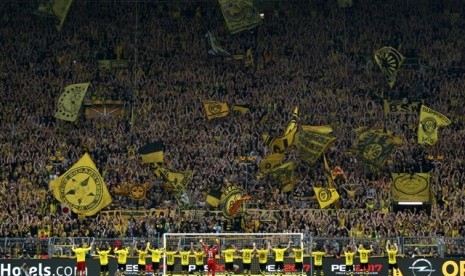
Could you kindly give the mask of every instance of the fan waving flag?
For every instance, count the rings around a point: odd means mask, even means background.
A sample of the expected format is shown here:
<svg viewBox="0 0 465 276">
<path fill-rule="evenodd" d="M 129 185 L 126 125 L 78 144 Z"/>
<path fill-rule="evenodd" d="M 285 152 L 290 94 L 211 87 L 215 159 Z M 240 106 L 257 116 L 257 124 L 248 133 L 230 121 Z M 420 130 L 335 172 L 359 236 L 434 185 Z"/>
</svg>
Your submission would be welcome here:
<svg viewBox="0 0 465 276">
<path fill-rule="evenodd" d="M 437 143 L 438 139 L 438 128 L 441 127 L 447 126 L 451 124 L 451 120 L 444 115 L 432 109 L 422 105 L 420 113 L 420 118 L 418 128 L 418 143 L 420 144 L 433 145 Z"/>
<path fill-rule="evenodd" d="M 375 52 L 374 58 L 376 62 L 382 71 L 385 76 L 387 77 L 389 86 L 392 88 L 395 82 L 399 68 L 400 68 L 402 63 L 405 59 L 403 55 L 398 52 L 395 48 L 391 47 L 384 47 Z"/>
<path fill-rule="evenodd" d="M 208 120 L 210 120 L 214 118 L 218 118 L 228 116 L 229 114 L 229 107 L 227 103 L 207 100 L 203 102 L 205 110 Z"/>
<path fill-rule="evenodd" d="M 229 31 L 233 34 L 246 30 L 248 30 L 260 25 L 261 22 L 259 13 L 253 4 L 253 0 L 219 0 L 219 1 L 224 18 Z"/>
<path fill-rule="evenodd" d="M 332 188 L 327 189 L 329 188 L 313 187 L 314 191 L 319 204 L 322 209 L 326 208 L 327 207 L 338 200 L 339 199 L 339 195 L 336 189 Z"/>
<path fill-rule="evenodd" d="M 60 202 L 70 207 L 73 212 L 80 215 L 91 216 L 95 214 L 112 202 L 111 197 L 105 184 L 103 179 L 89 155 L 86 153 L 82 158 L 60 177 L 50 182 L 50 187 L 56 199 Z"/>
</svg>

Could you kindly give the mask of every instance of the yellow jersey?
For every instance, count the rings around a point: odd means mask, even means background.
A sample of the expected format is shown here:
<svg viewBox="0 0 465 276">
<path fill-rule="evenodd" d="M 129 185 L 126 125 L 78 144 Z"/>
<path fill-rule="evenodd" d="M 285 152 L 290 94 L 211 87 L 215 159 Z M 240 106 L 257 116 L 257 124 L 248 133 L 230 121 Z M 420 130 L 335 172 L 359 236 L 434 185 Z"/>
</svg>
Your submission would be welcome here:
<svg viewBox="0 0 465 276">
<path fill-rule="evenodd" d="M 315 251 L 311 253 L 311 254 L 314 259 L 314 265 L 318 266 L 322 266 L 323 261 L 323 257 L 325 254 L 325 252 L 319 251 Z"/>
<path fill-rule="evenodd" d="M 223 250 L 222 253 L 224 254 L 225 262 L 226 263 L 232 263 L 234 260 L 234 254 L 236 250 L 234 249 L 225 249 L 227 250 Z"/>
<path fill-rule="evenodd" d="M 396 264 L 396 262 L 397 250 L 395 249 L 391 250 L 387 250 L 388 258 L 388 263 L 391 264 Z"/>
<path fill-rule="evenodd" d="M 164 254 L 166 254 L 166 261 L 167 265 L 174 265 L 175 261 L 175 259 L 176 251 L 168 251 Z"/>
<path fill-rule="evenodd" d="M 101 251 L 97 249 L 96 251 L 99 257 L 100 264 L 103 265 L 107 265 L 108 263 L 108 256 L 111 250 L 110 249 L 105 251 L 106 250 Z"/>
<path fill-rule="evenodd" d="M 345 265 L 348 266 L 352 266 L 354 263 L 354 258 L 355 252 L 344 252 L 345 258 Z"/>
<path fill-rule="evenodd" d="M 116 247 L 114 251 L 117 255 L 118 253 L 118 259 L 117 257 L 118 264 L 126 264 L 127 261 L 127 257 L 129 253 L 129 249 L 127 248 L 122 249 L 118 250 Z"/>
<path fill-rule="evenodd" d="M 256 251 L 258 254 L 259 263 L 261 264 L 265 264 L 267 263 L 268 255 L 268 250 L 266 249 L 261 249 L 263 250 L 258 250 Z"/>
<path fill-rule="evenodd" d="M 137 250 L 138 256 L 138 264 L 141 265 L 145 265 L 146 263 L 146 259 L 148 252 L 148 250 Z"/>
<path fill-rule="evenodd" d="M 243 263 L 248 264 L 250 264 L 252 261 L 252 254 L 254 250 L 252 249 L 243 249 L 242 251 L 242 255 Z"/>
<path fill-rule="evenodd" d="M 204 259 L 205 253 L 202 251 L 196 251 L 195 253 L 194 251 L 195 263 L 197 265 L 203 265 L 204 263 Z"/>
<path fill-rule="evenodd" d="M 189 261 L 190 251 L 181 251 L 180 253 L 181 261 L 181 265 L 189 265 Z"/>
<path fill-rule="evenodd" d="M 286 250 L 285 248 L 273 248 L 272 250 L 274 251 L 275 255 L 275 261 L 278 262 L 283 262 L 284 260 L 284 254 Z"/>
<path fill-rule="evenodd" d="M 360 258 L 360 262 L 366 264 L 364 263 L 368 263 L 369 255 L 369 254 L 371 251 L 372 250 L 363 249 L 359 249 Z"/>
<path fill-rule="evenodd" d="M 292 249 L 294 257 L 294 262 L 297 263 L 302 263 L 303 261 L 303 249 L 301 248 L 295 248 L 293 249 Z"/>
<path fill-rule="evenodd" d="M 76 255 L 77 262 L 85 262 L 86 256 L 85 256 L 87 252 L 91 250 L 91 247 L 86 247 L 88 248 L 72 248 L 72 250 Z"/>
<path fill-rule="evenodd" d="M 163 255 L 164 250 L 156 249 L 148 249 L 151 254 L 152 262 L 155 263 L 159 263 L 161 258 L 162 258 L 162 253 Z"/>
</svg>

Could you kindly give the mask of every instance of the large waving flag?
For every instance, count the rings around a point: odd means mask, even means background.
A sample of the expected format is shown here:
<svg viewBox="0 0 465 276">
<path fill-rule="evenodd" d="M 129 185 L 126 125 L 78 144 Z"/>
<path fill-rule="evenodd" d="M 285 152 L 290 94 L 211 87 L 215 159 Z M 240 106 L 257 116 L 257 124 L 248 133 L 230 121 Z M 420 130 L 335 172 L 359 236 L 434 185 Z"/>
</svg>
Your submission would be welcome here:
<svg viewBox="0 0 465 276">
<path fill-rule="evenodd" d="M 321 155 L 331 143 L 337 139 L 332 134 L 312 131 L 304 131 L 300 131 L 296 134 L 295 145 L 297 149 L 297 153 L 300 158 L 310 164 L 314 164 L 318 160 Z"/>
<path fill-rule="evenodd" d="M 157 141 L 155 142 L 146 144 L 138 149 L 138 153 L 140 154 L 142 160 L 141 162 L 142 164 L 146 163 L 150 163 L 159 164 L 163 163 L 163 159 L 164 143 L 161 141 Z"/>
<path fill-rule="evenodd" d="M 289 192 L 293 190 L 295 185 L 294 169 L 295 165 L 294 162 L 288 162 L 286 163 L 281 165 L 270 170 L 268 171 L 277 182 L 281 183 L 281 190 L 285 192 Z"/>
<path fill-rule="evenodd" d="M 382 71 L 385 76 L 387 77 L 389 86 L 392 88 L 395 82 L 399 68 L 400 68 L 402 63 L 405 59 L 403 55 L 398 52 L 395 48 L 391 47 L 384 47 L 375 52 L 374 58 L 376 62 Z"/>
<path fill-rule="evenodd" d="M 368 130 L 360 134 L 359 137 L 355 143 L 357 154 L 363 163 L 376 167 L 380 167 L 384 165 L 388 157 L 395 151 L 398 139 L 395 137 L 389 134 L 376 129 L 371 129 L 373 130 Z"/>
<path fill-rule="evenodd" d="M 71 168 L 58 178 L 50 182 L 50 187 L 56 199 L 60 202 L 69 206 L 73 212 L 81 215 L 90 216 L 95 214 L 112 202 L 111 197 L 105 184 L 103 179 L 89 155 L 87 153 L 77 162 Z"/>
<path fill-rule="evenodd" d="M 418 143 L 421 144 L 433 145 L 437 143 L 438 139 L 438 128 L 441 127 L 447 126 L 451 124 L 451 120 L 444 115 L 432 109 L 422 105 L 420 112 L 420 118 L 418 128 Z"/>
<path fill-rule="evenodd" d="M 314 191 L 319 204 L 322 209 L 326 208 L 327 207 L 338 200 L 339 199 L 339 195 L 336 189 L 332 188 L 313 187 Z"/>
<path fill-rule="evenodd" d="M 294 139 L 297 131 L 298 125 L 297 121 L 298 119 L 298 106 L 293 110 L 292 118 L 282 136 L 274 137 L 266 134 L 262 135 L 265 144 L 275 153 L 282 153 L 294 143 Z"/>
<path fill-rule="evenodd" d="M 169 190 L 180 192 L 183 191 L 191 179 L 192 175 L 192 171 L 188 171 L 180 172 L 182 171 L 177 171 L 172 168 L 160 166 L 156 166 L 154 172 L 155 176 L 165 182 L 165 188 Z"/>
<path fill-rule="evenodd" d="M 203 102 L 205 110 L 206 115 L 208 119 L 209 120 L 210 120 L 214 118 L 218 118 L 228 116 L 230 111 L 229 108 L 228 104 L 224 102 L 220 102 L 207 100 Z"/>
<path fill-rule="evenodd" d="M 65 87 L 65 91 L 61 94 L 58 103 L 58 108 L 55 114 L 55 118 L 72 122 L 76 121 L 78 115 L 84 98 L 90 83 L 78 83 L 80 84 L 75 84 Z"/>
<path fill-rule="evenodd" d="M 208 54 L 215 56 L 228 57 L 232 55 L 224 49 L 224 48 L 219 45 L 216 39 L 210 31 L 209 30 L 205 36 L 208 38 Z"/>
<path fill-rule="evenodd" d="M 218 0 L 227 26 L 229 30 L 232 34 L 251 29 L 259 25 L 260 25 L 261 21 L 259 13 L 255 8 L 252 0 Z"/>
</svg>

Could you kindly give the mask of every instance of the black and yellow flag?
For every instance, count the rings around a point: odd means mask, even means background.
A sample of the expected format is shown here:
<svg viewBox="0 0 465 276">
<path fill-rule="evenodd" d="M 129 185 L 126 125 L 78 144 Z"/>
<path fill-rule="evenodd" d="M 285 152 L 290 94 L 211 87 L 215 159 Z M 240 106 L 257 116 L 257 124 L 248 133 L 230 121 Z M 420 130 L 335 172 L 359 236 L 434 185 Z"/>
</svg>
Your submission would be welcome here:
<svg viewBox="0 0 465 276">
<path fill-rule="evenodd" d="M 317 132 L 318 133 L 325 134 L 329 134 L 333 132 L 333 130 L 331 126 L 329 125 L 311 126 L 309 125 L 302 125 L 301 127 L 303 131 Z"/>
<path fill-rule="evenodd" d="M 277 166 L 282 162 L 284 158 L 284 154 L 280 153 L 274 153 L 267 156 L 260 161 L 259 166 L 260 173 L 264 173 L 271 169 L 275 168 Z"/>
<path fill-rule="evenodd" d="M 243 188 L 237 186 L 231 185 L 222 193 L 220 203 L 221 208 L 223 211 L 223 216 L 229 219 L 234 217 L 238 214 L 243 212 L 243 202 L 249 198 L 246 194 Z"/>
<path fill-rule="evenodd" d="M 207 100 L 203 102 L 205 110 L 208 120 L 210 120 L 214 118 L 218 118 L 228 116 L 229 114 L 229 107 L 227 103 Z"/>
<path fill-rule="evenodd" d="M 251 29 L 259 25 L 260 25 L 261 21 L 259 13 L 253 4 L 253 0 L 218 0 L 227 26 L 229 30 L 232 34 Z"/>
<path fill-rule="evenodd" d="M 355 144 L 355 148 L 360 159 L 364 163 L 376 167 L 380 167 L 384 165 L 388 157 L 395 151 L 397 143 L 397 138 L 393 136 L 376 129 L 368 130 L 360 134 Z"/>
<path fill-rule="evenodd" d="M 313 187 L 314 191 L 319 204 L 322 209 L 326 208 L 327 207 L 338 200 L 339 199 L 339 195 L 336 189 L 332 188 Z"/>
<path fill-rule="evenodd" d="M 86 153 L 79 161 L 74 164 L 71 168 L 58 178 L 50 182 L 50 187 L 56 199 L 60 202 L 69 206 L 73 212 L 80 215 L 91 216 L 95 214 L 112 202 L 112 200 L 103 179 L 89 155 Z"/>
<path fill-rule="evenodd" d="M 299 131 L 296 135 L 295 144 L 299 158 L 300 158 L 310 164 L 314 164 L 331 143 L 337 139 L 331 134 L 327 134 L 318 132 L 310 131 Z"/>
<path fill-rule="evenodd" d="M 400 68 L 402 63 L 405 59 L 403 55 L 398 52 L 395 48 L 391 47 L 384 47 L 375 52 L 374 58 L 376 62 L 379 66 L 383 73 L 387 78 L 389 86 L 392 88 L 395 82 L 399 68 Z"/>
<path fill-rule="evenodd" d="M 208 45 L 207 43 L 208 50 L 208 54 L 215 56 L 228 57 L 232 55 L 224 49 L 224 48 L 219 45 L 216 39 L 210 31 L 209 30 L 205 36 L 208 38 Z"/>
<path fill-rule="evenodd" d="M 420 118 L 418 128 L 418 143 L 421 144 L 433 145 L 437 143 L 438 139 L 438 128 L 441 127 L 447 126 L 451 124 L 451 120 L 444 115 L 432 109 L 422 105 L 420 112 Z"/>
<path fill-rule="evenodd" d="M 262 135 L 262 139 L 263 139 L 265 144 L 275 153 L 281 153 L 283 152 L 292 145 L 293 145 L 298 126 L 298 106 L 293 110 L 292 118 L 282 136 L 274 137 L 267 134 Z"/>
<path fill-rule="evenodd" d="M 58 102 L 58 108 L 54 116 L 58 119 L 74 122 L 77 118 L 83 101 L 90 83 L 81 83 L 79 84 L 75 84 L 65 87 L 65 91 L 60 95 Z"/>
<path fill-rule="evenodd" d="M 281 165 L 270 170 L 269 169 L 269 173 L 277 182 L 281 183 L 281 190 L 285 192 L 289 192 L 293 190 L 295 185 L 294 169 L 295 165 L 294 162 L 288 162 Z"/>
<path fill-rule="evenodd" d="M 133 200 L 142 200 L 146 199 L 147 188 L 147 184 L 130 184 L 129 187 L 129 194 Z"/>
<path fill-rule="evenodd" d="M 220 205 L 220 202 L 222 194 L 220 190 L 212 190 L 207 194 L 206 199 L 206 203 L 210 205 L 210 206 L 217 207 Z"/>
<path fill-rule="evenodd" d="M 243 114 L 245 114 L 251 111 L 249 110 L 251 109 L 249 105 L 234 105 L 232 108 L 233 111 L 237 111 Z"/>
<path fill-rule="evenodd" d="M 392 197 L 393 201 L 398 202 L 430 202 L 430 177 L 429 173 L 391 173 L 392 181 Z"/>
<path fill-rule="evenodd" d="M 191 179 L 192 175 L 192 171 L 186 171 L 182 172 L 176 171 L 172 168 L 160 166 L 155 166 L 154 172 L 155 176 L 165 182 L 164 188 L 168 190 L 175 191 L 179 191 L 177 192 L 183 191 Z"/>
<path fill-rule="evenodd" d="M 142 160 L 141 163 L 143 164 L 147 163 L 162 164 L 163 162 L 164 143 L 161 141 L 155 141 L 157 142 L 147 144 L 143 146 L 138 149 L 138 153 L 140 154 Z"/>
</svg>

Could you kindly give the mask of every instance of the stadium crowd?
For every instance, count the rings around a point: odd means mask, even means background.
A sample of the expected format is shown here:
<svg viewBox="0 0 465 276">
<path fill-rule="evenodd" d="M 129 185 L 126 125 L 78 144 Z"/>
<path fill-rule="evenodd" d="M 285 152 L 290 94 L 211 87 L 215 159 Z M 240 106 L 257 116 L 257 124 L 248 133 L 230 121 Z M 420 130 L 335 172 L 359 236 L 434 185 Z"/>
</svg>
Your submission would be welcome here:
<svg viewBox="0 0 465 276">
<path fill-rule="evenodd" d="M 2 50 L 0 54 L 0 151 L 0 237 L 126 237 L 153 236 L 167 232 L 210 232 L 231 230 L 232 226 L 213 213 L 214 209 L 205 204 L 206 193 L 221 188 L 226 181 L 243 186 L 252 197 L 250 209 L 272 210 L 264 214 L 258 211 L 244 216 L 241 232 L 301 232 L 318 237 L 351 237 L 364 238 L 410 236 L 432 237 L 443 236 L 456 238 L 465 236 L 465 189 L 463 97 L 465 40 L 463 35 L 465 10 L 453 1 L 381 1 L 359 0 L 349 9 L 338 8 L 337 1 L 274 1 L 263 7 L 264 19 L 260 27 L 233 35 L 228 32 L 217 1 L 145 1 L 141 2 L 81 1 L 73 3 L 62 31 L 57 33 L 52 20 L 35 15 L 36 7 L 29 2 L 8 1 L 0 3 Z M 320 209 L 312 188 L 325 186 L 326 178 L 323 164 L 307 165 L 291 150 L 286 153 L 286 160 L 295 160 L 297 184 L 291 193 L 281 193 L 278 183 L 269 177 L 257 178 L 258 167 L 255 163 L 245 166 L 236 160 L 243 156 L 253 156 L 257 162 L 271 152 L 263 143 L 261 134 L 279 135 L 286 126 L 295 106 L 299 106 L 299 123 L 309 125 L 331 125 L 337 140 L 326 154 L 330 166 L 340 166 L 347 176 L 336 181 L 341 198 L 338 208 L 331 211 L 307 210 Z M 67 170 L 85 152 L 89 152 L 103 176 L 113 198 L 108 210 L 131 209 L 169 209 L 164 215 L 123 218 L 102 213 L 92 217 L 80 218 L 64 214 L 49 189 L 49 181 Z M 128 106 L 135 106 L 135 119 L 131 120 L 130 111 L 119 117 L 86 118 L 83 114 L 74 124 L 53 118 L 59 96 L 67 84 L 90 82 L 88 99 L 121 100 Z M 390 206 L 391 188 L 390 172 L 420 172 L 430 171 L 433 197 L 430 211 L 393 211 Z M 449 117 L 453 124 L 440 130 L 439 142 L 433 146 L 420 146 L 416 141 L 418 114 L 384 114 L 382 97 L 420 101 Z M 139 147 L 156 139 L 165 142 L 165 164 L 180 170 L 193 170 L 193 176 L 186 190 L 190 203 L 178 202 L 174 194 L 165 190 L 148 165 L 142 164 L 136 152 Z M 360 128 L 384 127 L 402 138 L 403 143 L 376 174 L 359 161 L 352 147 Z M 373 52 L 383 46 L 394 46 L 408 58 L 419 60 L 419 66 L 401 67 L 393 90 L 389 88 L 373 58 Z M 253 48 L 255 68 L 244 68 L 243 62 L 208 55 L 205 35 L 210 30 L 228 52 L 239 55 Z M 224 101 L 231 105 L 250 105 L 250 113 L 232 112 L 228 117 L 206 120 L 202 100 Z M 147 184 L 149 189 L 145 200 L 139 201 L 112 193 L 123 183 Z M 130 68 L 114 70 L 99 69 L 97 59 L 128 59 Z M 204 217 L 183 210 L 185 209 L 207 211 Z"/>
</svg>

